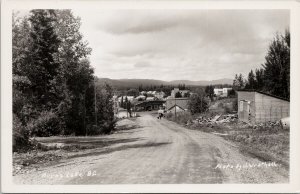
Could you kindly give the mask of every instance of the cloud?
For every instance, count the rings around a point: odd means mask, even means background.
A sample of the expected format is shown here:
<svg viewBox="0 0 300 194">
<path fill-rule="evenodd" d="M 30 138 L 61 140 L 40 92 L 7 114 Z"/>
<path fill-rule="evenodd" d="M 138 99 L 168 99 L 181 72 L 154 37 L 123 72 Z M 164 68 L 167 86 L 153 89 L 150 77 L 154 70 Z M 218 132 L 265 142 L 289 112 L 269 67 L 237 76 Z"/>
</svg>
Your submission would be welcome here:
<svg viewBox="0 0 300 194">
<path fill-rule="evenodd" d="M 137 63 L 133 66 L 136 68 L 144 68 L 151 67 L 151 64 L 148 62 L 142 61 Z"/>
<path fill-rule="evenodd" d="M 202 80 L 228 78 L 232 78 L 235 73 L 248 73 L 251 69 L 259 67 L 263 63 L 270 42 L 277 32 L 282 33 L 289 27 L 289 10 L 283 10 L 124 10 L 88 11 L 74 10 L 74 13 L 82 18 L 82 31 L 84 38 L 88 40 L 93 50 L 91 58 L 91 63 L 95 68 L 97 75 L 101 77 L 120 78 L 147 78 L 173 80 L 179 79 Z"/>
<path fill-rule="evenodd" d="M 104 31 L 110 33 L 117 35 L 128 34 L 154 33 L 163 31 L 167 29 L 175 27 L 178 24 L 177 21 L 171 18 L 171 15 L 162 15 L 163 11 L 135 10 L 122 10 L 124 11 L 113 12 L 115 11 L 109 12 L 104 12 L 103 17 L 108 19 L 100 22 L 96 25 L 96 28 Z"/>
</svg>

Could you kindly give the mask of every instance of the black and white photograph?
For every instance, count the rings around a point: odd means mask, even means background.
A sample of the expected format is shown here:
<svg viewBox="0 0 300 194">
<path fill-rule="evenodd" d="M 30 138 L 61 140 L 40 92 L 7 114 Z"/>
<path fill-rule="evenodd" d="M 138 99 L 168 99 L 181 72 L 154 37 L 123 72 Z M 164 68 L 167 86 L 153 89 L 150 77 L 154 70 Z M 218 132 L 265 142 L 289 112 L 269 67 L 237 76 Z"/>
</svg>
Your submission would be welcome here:
<svg viewBox="0 0 300 194">
<path fill-rule="evenodd" d="M 12 9 L 6 20 L 10 20 L 10 46 L 11 59 L 10 70 L 11 104 L 5 105 L 11 107 L 11 130 L 11 136 L 5 138 L 10 140 L 12 184 L 19 186 L 48 185 L 127 185 L 146 184 L 197 185 L 256 184 L 291 184 L 291 149 L 291 139 L 293 135 L 290 119 L 292 98 L 291 57 L 293 36 L 290 9 L 184 9 L 135 9 L 94 8 L 90 9 L 57 7 L 24 9 L 20 7 Z"/>
</svg>

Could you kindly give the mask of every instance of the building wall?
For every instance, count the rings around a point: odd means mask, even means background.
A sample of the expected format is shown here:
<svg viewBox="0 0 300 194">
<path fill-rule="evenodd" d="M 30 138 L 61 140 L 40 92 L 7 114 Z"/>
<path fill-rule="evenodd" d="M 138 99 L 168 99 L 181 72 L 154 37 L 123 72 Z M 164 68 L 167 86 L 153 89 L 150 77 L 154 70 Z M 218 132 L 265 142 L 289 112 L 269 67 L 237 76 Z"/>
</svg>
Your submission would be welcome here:
<svg viewBox="0 0 300 194">
<path fill-rule="evenodd" d="M 222 95 L 223 91 L 223 89 L 218 88 L 214 88 L 214 93 L 217 97 L 218 96 Z"/>
<path fill-rule="evenodd" d="M 274 122 L 279 120 L 282 118 L 287 117 L 291 114 L 289 114 L 290 108 L 290 103 L 287 101 L 274 97 L 256 92 L 238 91 L 238 116 L 239 120 L 247 122 L 254 124 L 255 123 L 262 123 L 270 121 Z M 243 101 L 242 103 L 240 102 Z"/>
<path fill-rule="evenodd" d="M 254 92 L 238 91 L 238 117 L 240 121 L 248 122 L 250 123 L 254 123 L 255 121 L 255 94 Z"/>
<path fill-rule="evenodd" d="M 282 118 L 287 117 L 291 114 L 289 114 L 290 108 L 290 103 L 287 101 L 273 97 L 256 92 L 255 93 L 255 99 L 256 113 L 255 118 L 256 116 L 256 123 L 260 123 L 270 121 L 277 121 L 281 119 Z"/>
<path fill-rule="evenodd" d="M 177 105 L 183 108 L 184 109 L 188 109 L 188 98 L 176 98 L 176 105 Z M 175 105 L 175 98 L 168 98 L 166 101 L 166 109 L 168 110 L 173 106 Z"/>
</svg>

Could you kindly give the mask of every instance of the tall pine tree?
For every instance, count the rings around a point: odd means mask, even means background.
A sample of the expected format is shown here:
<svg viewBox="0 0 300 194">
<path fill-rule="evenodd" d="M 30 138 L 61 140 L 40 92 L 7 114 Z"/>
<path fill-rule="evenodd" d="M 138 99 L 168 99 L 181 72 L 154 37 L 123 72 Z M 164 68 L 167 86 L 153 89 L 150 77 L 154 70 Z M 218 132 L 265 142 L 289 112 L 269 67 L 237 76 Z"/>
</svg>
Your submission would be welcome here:
<svg viewBox="0 0 300 194">
<path fill-rule="evenodd" d="M 32 25 L 32 29 L 30 35 L 32 41 L 29 50 L 27 58 L 28 63 L 25 68 L 25 72 L 29 79 L 31 83 L 31 89 L 33 93 L 33 98 L 37 101 L 35 106 L 43 109 L 49 110 L 57 106 L 57 99 L 56 95 L 53 91 L 54 84 L 52 82 L 55 77 L 58 73 L 59 64 L 57 60 L 58 53 L 58 49 L 60 42 L 56 33 L 54 29 L 54 23 L 56 19 L 54 10 L 32 10 L 31 15 L 29 19 Z"/>
<path fill-rule="evenodd" d="M 286 98 L 289 98 L 290 94 L 290 57 L 290 32 L 286 31 L 285 35 L 277 35 L 271 43 L 269 47 L 268 52 L 265 58 L 266 62 L 263 64 L 264 70 L 264 74 L 265 90 L 270 93 L 279 96 Z"/>
<path fill-rule="evenodd" d="M 256 81 L 256 80 L 253 70 L 251 70 L 248 75 L 248 78 L 247 83 L 245 87 L 247 89 L 256 89 L 256 84 L 257 86 Z"/>
</svg>

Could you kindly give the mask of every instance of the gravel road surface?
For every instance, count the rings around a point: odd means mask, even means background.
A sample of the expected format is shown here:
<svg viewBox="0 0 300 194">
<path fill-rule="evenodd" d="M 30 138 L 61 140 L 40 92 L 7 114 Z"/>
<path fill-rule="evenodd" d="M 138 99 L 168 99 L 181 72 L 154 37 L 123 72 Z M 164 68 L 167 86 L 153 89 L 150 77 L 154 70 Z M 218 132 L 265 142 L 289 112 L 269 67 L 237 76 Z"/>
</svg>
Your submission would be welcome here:
<svg viewBox="0 0 300 194">
<path fill-rule="evenodd" d="M 133 122 L 131 129 L 123 130 L 108 136 L 103 136 L 95 137 L 94 141 L 103 141 L 112 142 L 108 146 L 87 150 L 73 157 L 61 161 L 57 164 L 41 168 L 36 171 L 18 175 L 14 177 L 15 183 L 22 184 L 179 184 L 184 183 L 189 184 L 242 183 L 288 183 L 288 172 L 278 164 L 266 164 L 256 159 L 241 153 L 235 145 L 218 136 L 211 134 L 193 130 L 189 130 L 177 124 L 165 119 L 158 119 L 148 113 L 142 113 L 140 117 L 136 118 Z"/>
</svg>

